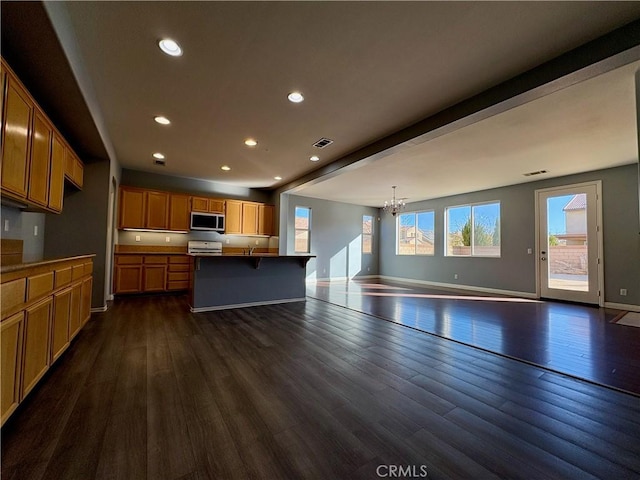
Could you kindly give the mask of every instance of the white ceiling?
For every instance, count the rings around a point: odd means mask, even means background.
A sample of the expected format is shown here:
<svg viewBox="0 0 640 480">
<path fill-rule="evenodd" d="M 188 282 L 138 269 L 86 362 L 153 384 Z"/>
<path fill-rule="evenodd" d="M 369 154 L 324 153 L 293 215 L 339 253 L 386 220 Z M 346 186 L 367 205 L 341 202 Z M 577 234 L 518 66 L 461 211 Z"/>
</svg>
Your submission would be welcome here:
<svg viewBox="0 0 640 480">
<path fill-rule="evenodd" d="M 67 2 L 66 7 L 85 72 L 89 75 L 110 140 L 123 168 L 205 179 L 248 187 L 274 188 L 530 69 L 640 17 L 639 2 L 110 2 Z M 555 175 L 628 163 L 638 156 L 635 144 L 632 77 L 635 66 L 597 78 L 411 148 L 400 149 L 392 155 L 301 190 L 299 194 L 369 205 L 382 205 L 393 183 L 409 201 L 524 181 L 523 172 L 545 168 Z M 160 52 L 155 42 L 164 36 L 175 38 L 184 48 L 184 56 L 171 59 Z M 305 102 L 296 106 L 285 99 L 292 89 L 304 92 Z M 311 144 L 323 136 L 336 142 L 319 152 Z M 151 154 L 159 150 L 166 155 L 166 167 L 154 166 Z M 153 115 L 169 116 L 173 124 L 165 128 L 154 123 Z M 247 136 L 257 138 L 259 145 L 251 150 L 242 143 Z M 316 165 L 307 159 L 315 153 L 322 158 Z M 232 167 L 230 173 L 219 170 L 224 163 Z"/>
</svg>

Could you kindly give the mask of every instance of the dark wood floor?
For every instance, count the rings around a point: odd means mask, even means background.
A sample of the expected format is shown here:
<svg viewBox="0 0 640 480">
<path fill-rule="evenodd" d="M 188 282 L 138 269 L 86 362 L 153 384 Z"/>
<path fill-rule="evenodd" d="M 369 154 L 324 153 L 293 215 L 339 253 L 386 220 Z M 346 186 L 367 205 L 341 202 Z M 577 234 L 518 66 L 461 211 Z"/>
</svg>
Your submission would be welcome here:
<svg viewBox="0 0 640 480">
<path fill-rule="evenodd" d="M 640 395 L 640 328 L 610 323 L 620 311 L 566 303 L 523 299 L 423 288 L 396 283 L 372 280 L 323 282 L 308 285 L 307 292 L 310 296 L 373 315 L 443 337 L 535 364 L 565 374 Z"/>
<path fill-rule="evenodd" d="M 640 398 L 591 384 L 321 301 L 250 308 L 190 315 L 181 296 L 119 299 L 107 313 L 94 315 L 84 331 L 2 430 L 2 479 L 314 479 L 376 479 L 390 464 L 428 473 L 428 478 L 622 479 L 640 477 Z"/>
</svg>

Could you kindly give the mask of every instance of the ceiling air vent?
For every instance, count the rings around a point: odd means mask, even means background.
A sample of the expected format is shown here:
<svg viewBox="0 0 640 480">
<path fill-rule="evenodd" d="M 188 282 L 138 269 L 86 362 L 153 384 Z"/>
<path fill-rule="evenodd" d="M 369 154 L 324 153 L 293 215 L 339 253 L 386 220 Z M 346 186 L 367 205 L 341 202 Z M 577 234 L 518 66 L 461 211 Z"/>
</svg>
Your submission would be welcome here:
<svg viewBox="0 0 640 480">
<path fill-rule="evenodd" d="M 154 159 L 154 165 L 165 166 L 165 160 L 163 159 Z"/>
<path fill-rule="evenodd" d="M 529 177 L 529 176 L 533 176 L 543 174 L 548 172 L 545 170 L 538 170 L 540 171 L 536 171 L 525 173 L 522 175 Z"/>
<path fill-rule="evenodd" d="M 319 148 L 323 148 L 333 143 L 333 140 L 326 138 L 323 137 L 314 143 L 313 146 Z"/>
</svg>

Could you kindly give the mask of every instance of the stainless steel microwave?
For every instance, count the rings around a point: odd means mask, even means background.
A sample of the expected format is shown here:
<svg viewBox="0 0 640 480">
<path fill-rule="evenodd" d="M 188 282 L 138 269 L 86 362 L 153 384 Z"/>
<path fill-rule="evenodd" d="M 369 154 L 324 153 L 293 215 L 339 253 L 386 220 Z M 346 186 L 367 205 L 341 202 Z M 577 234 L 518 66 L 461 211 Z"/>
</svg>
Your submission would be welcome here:
<svg viewBox="0 0 640 480">
<path fill-rule="evenodd" d="M 225 218 L 224 214 L 191 212 L 191 216 L 190 229 L 193 230 L 215 231 L 220 233 L 224 233 L 225 227 Z"/>
</svg>

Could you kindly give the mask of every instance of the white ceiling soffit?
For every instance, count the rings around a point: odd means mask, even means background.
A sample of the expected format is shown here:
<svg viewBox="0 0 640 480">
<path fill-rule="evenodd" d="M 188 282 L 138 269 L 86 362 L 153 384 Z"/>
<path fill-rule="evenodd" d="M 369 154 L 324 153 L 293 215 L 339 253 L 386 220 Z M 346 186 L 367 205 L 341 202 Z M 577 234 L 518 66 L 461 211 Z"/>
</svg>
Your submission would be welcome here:
<svg viewBox="0 0 640 480">
<path fill-rule="evenodd" d="M 91 80 L 107 131 L 122 167 L 209 180 L 247 187 L 276 187 L 504 81 L 640 17 L 640 4 L 633 2 L 65 2 L 65 6 L 85 69 Z M 184 49 L 184 55 L 173 59 L 161 53 L 156 42 L 164 36 L 176 39 Z M 297 105 L 286 100 L 288 92 L 302 90 L 306 101 Z M 162 152 L 166 158 L 166 167 L 153 166 L 152 152 Z M 311 145 L 323 136 L 336 142 L 319 151 Z M 166 115 L 173 123 L 163 128 L 152 121 L 154 115 Z M 243 143 L 248 136 L 258 139 L 257 147 L 249 149 Z M 376 204 L 372 191 L 360 195 Z M 308 161 L 313 153 L 321 156 L 319 163 Z M 232 168 L 228 173 L 219 169 L 225 164 Z"/>
<path fill-rule="evenodd" d="M 301 187 L 295 194 L 378 207 L 390 198 L 392 185 L 398 185 L 397 194 L 411 202 L 475 191 L 634 163 L 638 158 L 634 76 L 640 67 L 640 62 L 635 62 L 514 108 L 420 144 L 399 149 L 396 153 L 381 158 L 322 181 Z M 546 170 L 546 174 L 527 177 L 523 173 Z"/>
</svg>

